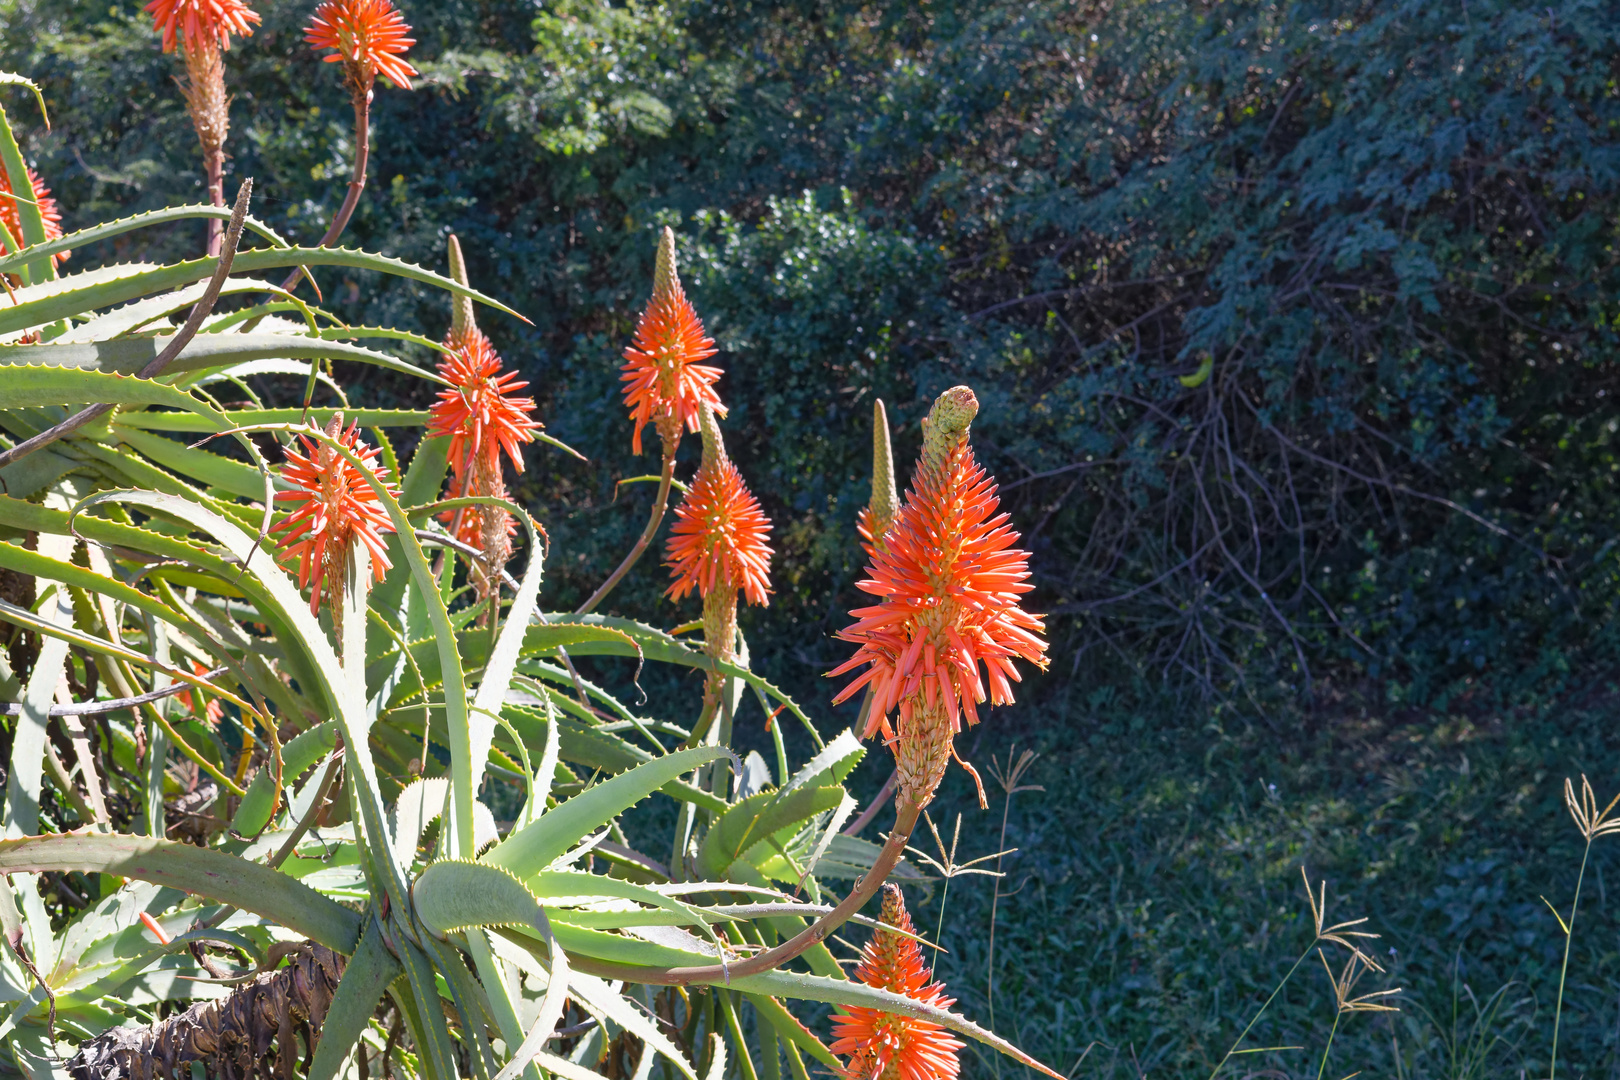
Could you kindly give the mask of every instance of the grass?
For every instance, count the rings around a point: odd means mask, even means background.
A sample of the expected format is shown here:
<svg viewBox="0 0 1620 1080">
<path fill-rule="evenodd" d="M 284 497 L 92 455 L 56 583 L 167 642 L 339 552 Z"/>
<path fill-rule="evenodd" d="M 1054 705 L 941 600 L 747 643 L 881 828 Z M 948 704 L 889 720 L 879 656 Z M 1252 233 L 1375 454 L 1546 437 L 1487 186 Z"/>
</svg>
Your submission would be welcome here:
<svg viewBox="0 0 1620 1080">
<path fill-rule="evenodd" d="M 1088 1077 L 1207 1076 L 1316 934 L 1299 872 L 1327 882 L 1328 923 L 1366 915 L 1364 929 L 1383 935 L 1362 945 L 1386 970 L 1363 973 L 1356 995 L 1402 986 L 1394 1013 L 1338 1012 L 1332 979 L 1313 958 L 1300 967 L 1245 1040 L 1221 1077 L 1389 1076 L 1402 1078 L 1547 1077 L 1566 938 L 1558 920 L 1569 917 L 1586 843 L 1562 801 L 1565 777 L 1591 776 L 1602 803 L 1620 787 L 1620 737 L 1613 720 L 1619 704 L 1602 700 L 1526 715 L 1403 714 L 1341 702 L 1298 717 L 1239 725 L 1205 718 L 1099 715 L 1036 730 L 997 718 L 963 749 L 981 768 L 1016 741 L 1041 752 L 1021 781 L 1046 790 L 1016 794 L 1009 809 L 993 783 L 990 810 L 980 812 L 967 777 L 955 772 L 931 813 L 948 842 L 957 813 L 965 815 L 957 862 L 993 853 L 1007 813 L 1005 879 L 967 876 L 912 900 L 919 926 L 943 926 L 937 972 L 968 1016 L 985 1021 L 994 907 L 994 1012 L 997 1030 L 1061 1071 Z M 1620 845 L 1593 844 L 1562 1003 L 1557 1070 L 1570 1077 L 1620 1077 L 1620 898 L 1610 907 L 1605 883 Z M 965 1050 L 964 1076 L 1011 1076 L 1022 1071 Z M 1348 954 L 1329 945 L 1326 957 L 1338 970 Z"/>
</svg>

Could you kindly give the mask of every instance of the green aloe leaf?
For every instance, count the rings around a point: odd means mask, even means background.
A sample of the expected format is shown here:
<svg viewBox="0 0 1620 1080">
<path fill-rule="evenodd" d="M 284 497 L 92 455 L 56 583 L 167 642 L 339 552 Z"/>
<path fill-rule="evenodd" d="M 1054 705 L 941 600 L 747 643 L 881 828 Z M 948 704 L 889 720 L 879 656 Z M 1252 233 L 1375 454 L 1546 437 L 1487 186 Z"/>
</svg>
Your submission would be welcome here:
<svg viewBox="0 0 1620 1080">
<path fill-rule="evenodd" d="M 255 584 L 263 616 L 272 616 L 287 628 L 286 646 L 307 658 L 307 667 L 334 710 L 342 728 L 346 749 L 346 770 L 355 781 L 351 787 L 364 820 L 364 833 L 378 861 L 393 867 L 379 785 L 368 737 L 370 726 L 363 695 L 364 688 L 347 676 L 329 639 L 291 579 L 253 535 L 205 507 L 181 498 L 148 491 L 116 490 L 96 494 L 79 505 L 85 511 L 103 502 L 124 503 L 163 513 L 214 537 L 246 571 L 239 574 L 245 588 L 249 579 Z M 384 881 L 394 903 L 405 903 L 403 878 L 397 871 Z"/>
<path fill-rule="evenodd" d="M 760 693 L 782 704 L 800 721 L 813 730 L 810 719 L 786 693 L 745 667 L 712 659 L 700 650 L 660 630 L 634 620 L 602 615 L 576 616 L 570 613 L 544 616 L 547 622 L 576 622 L 621 630 L 635 642 L 635 652 L 614 641 L 586 641 L 569 650 L 580 655 L 600 654 L 626 656 L 635 655 L 646 660 L 680 665 L 706 671 L 714 671 L 742 680 Z"/>
<path fill-rule="evenodd" d="M 118 425 L 125 428 L 183 433 L 210 433 L 218 430 L 211 419 L 175 412 L 147 412 L 121 413 L 117 419 Z M 285 409 L 232 409 L 222 413 L 230 425 L 251 426 L 263 424 L 296 423 L 306 421 L 323 429 L 337 410 L 328 408 L 313 408 L 307 411 L 289 408 Z M 379 427 L 425 427 L 430 416 L 427 410 L 389 409 L 342 409 L 346 422 L 358 423 L 362 428 Z"/>
<path fill-rule="evenodd" d="M 349 1056 L 387 988 L 404 971 L 401 963 L 388 951 L 375 922 L 368 922 L 352 957 L 348 963 L 327 1011 L 308 1074 L 308 1080 L 333 1080 Z"/>
<path fill-rule="evenodd" d="M 282 782 L 289 786 L 335 748 L 337 727 L 336 721 L 328 721 L 300 733 L 282 747 Z M 232 819 L 231 828 L 241 836 L 257 836 L 269 823 L 271 810 L 275 803 L 275 778 L 268 764 L 255 774 Z"/>
<path fill-rule="evenodd" d="M 200 483 L 217 495 L 221 493 L 257 501 L 264 500 L 265 476 L 252 466 L 202 449 L 189 446 L 140 429 L 126 427 L 119 421 L 110 426 L 110 436 L 156 464 Z"/>
<path fill-rule="evenodd" d="M 696 867 L 699 875 L 706 878 L 724 878 L 734 862 L 751 848 L 782 831 L 838 806 L 845 795 L 843 787 L 801 787 L 790 791 L 761 793 L 747 798 L 728 809 L 709 830 L 698 852 Z"/>
<path fill-rule="evenodd" d="M 46 242 L 46 235 L 43 217 L 40 208 L 32 199 L 33 188 L 26 164 L 5 111 L 0 107 L 0 164 L 5 168 L 11 192 L 28 194 L 23 198 L 13 199 L 21 227 L 21 241 L 29 250 Z M 56 277 L 54 260 L 42 256 L 36 251 L 28 250 L 24 274 L 27 281 L 43 281 Z"/>
<path fill-rule="evenodd" d="M 19 292 L 18 303 L 0 310 L 0 334 L 22 330 L 169 290 L 211 277 L 219 263 L 215 256 L 161 266 L 132 268 L 130 272 L 103 276 L 74 275 L 60 280 L 61 288 L 44 295 L 26 298 Z M 518 318 L 523 317 L 495 299 L 432 272 L 397 259 L 341 248 L 297 248 L 262 249 L 238 252 L 233 261 L 233 273 L 252 274 L 277 268 L 331 266 L 375 271 L 436 286 L 474 300 Z"/>
<path fill-rule="evenodd" d="M 535 729 L 554 722 L 559 733 L 560 758 L 589 769 L 618 773 L 644 763 L 659 760 L 652 753 L 630 743 L 615 733 L 559 715 L 549 723 L 540 711 L 527 706 L 508 704 L 502 712 L 525 739 L 541 740 L 546 736 L 535 734 Z M 658 790 L 665 794 L 716 813 L 723 812 L 729 804 L 722 797 L 675 778 Z"/>
<path fill-rule="evenodd" d="M 844 1065 L 819 1038 L 807 1028 L 775 998 L 758 994 L 745 994 L 746 999 L 754 1006 L 757 1013 L 779 1036 L 805 1050 L 818 1060 L 830 1068 L 842 1072 Z"/>
<path fill-rule="evenodd" d="M 9 543 L 0 543 L 0 568 L 35 577 L 42 577 L 94 592 L 130 606 L 176 625 L 185 625 L 188 620 L 179 612 L 171 608 L 156 597 L 93 570 Z"/>
<path fill-rule="evenodd" d="M 570 976 L 569 983 L 571 991 L 593 1011 L 601 1013 L 642 1040 L 648 1048 L 657 1052 L 679 1072 L 691 1080 L 696 1080 L 696 1074 L 686 1056 L 678 1050 L 654 1021 L 628 1001 L 607 982 L 575 971 Z"/>
<path fill-rule="evenodd" d="M 170 224 L 176 221 L 201 218 L 231 219 L 232 208 L 200 205 L 188 205 L 161 209 L 103 223 L 66 234 L 60 238 L 39 245 L 38 250 L 0 259 L 0 273 L 11 273 L 27 259 L 69 251 L 142 228 Z M 262 237 L 277 247 L 288 247 L 288 243 L 267 225 L 248 214 L 244 221 L 244 229 Z"/>
<path fill-rule="evenodd" d="M 384 352 L 301 334 L 279 333 L 231 334 L 197 334 L 164 371 L 170 376 L 237 365 L 258 360 L 347 360 L 374 365 L 448 386 L 444 379 L 431 369 L 422 368 Z M 38 366 L 131 376 L 144 369 L 170 342 L 170 336 L 121 338 L 85 343 L 52 343 L 0 346 L 0 364 L 16 366 Z M 173 404 L 154 400 L 148 404 Z M 6 371 L 6 382 L 13 377 Z"/>
<path fill-rule="evenodd" d="M 33 93 L 46 129 L 50 130 L 50 123 L 44 97 L 40 88 L 36 83 L 24 76 L 10 72 L 0 72 L 0 85 L 18 85 L 26 87 Z"/>
<path fill-rule="evenodd" d="M 525 828 L 516 831 L 483 857 L 484 862 L 507 869 L 522 879 L 543 871 L 593 831 L 608 825 L 619 814 L 663 786 L 702 765 L 729 755 L 729 750 L 716 747 L 700 747 L 676 752 L 643 764 L 568 799 Z"/>
<path fill-rule="evenodd" d="M 63 406 L 97 403 L 140 406 L 157 405 L 186 411 L 215 423 L 225 424 L 224 415 L 197 398 L 167 385 L 122 374 L 35 365 L 0 365 L 0 409 L 20 409 L 54 405 Z M 0 350 L 0 361 L 10 355 L 10 350 Z"/>
<path fill-rule="evenodd" d="M 468 715 L 470 754 L 469 760 L 474 776 L 474 788 L 478 785 L 484 773 L 499 716 L 527 638 L 525 632 L 535 611 L 544 570 L 544 554 L 536 527 L 529 515 L 512 505 L 526 531 L 528 543 L 528 564 L 483 671 L 480 684 Z M 470 856 L 470 849 L 461 853 Z"/>
<path fill-rule="evenodd" d="M 352 954 L 360 935 L 362 916 L 277 870 L 214 850 L 155 838 L 113 834 L 76 833 L 0 840 L 0 873 L 76 872 L 110 874 L 163 885 L 250 911 L 343 954 Z"/>
<path fill-rule="evenodd" d="M 784 793 L 809 785 L 841 784 L 865 756 L 865 749 L 850 729 L 844 729 L 795 774 L 783 787 Z"/>
<path fill-rule="evenodd" d="M 412 898 L 417 917 L 430 932 L 442 938 L 451 933 L 475 927 L 527 927 L 544 934 L 544 917 L 539 900 L 522 882 L 509 871 L 481 862 L 448 859 L 436 862 L 426 868 L 412 886 Z"/>
</svg>

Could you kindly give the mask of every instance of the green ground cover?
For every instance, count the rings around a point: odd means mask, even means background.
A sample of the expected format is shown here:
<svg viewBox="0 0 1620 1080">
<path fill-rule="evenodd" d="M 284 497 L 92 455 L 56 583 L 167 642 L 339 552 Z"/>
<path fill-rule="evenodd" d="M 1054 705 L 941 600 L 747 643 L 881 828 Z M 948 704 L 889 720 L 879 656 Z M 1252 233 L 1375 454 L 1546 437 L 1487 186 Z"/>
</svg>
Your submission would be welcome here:
<svg viewBox="0 0 1620 1080">
<path fill-rule="evenodd" d="M 938 972 L 971 1015 L 987 1017 L 991 903 L 995 902 L 995 1022 L 1041 1058 L 1080 1077 L 1205 1076 L 1314 936 L 1299 869 L 1327 882 L 1330 922 L 1364 916 L 1381 937 L 1368 948 L 1387 969 L 1364 977 L 1356 993 L 1401 986 L 1400 1013 L 1346 1015 L 1323 1076 L 1433 1077 L 1546 1076 L 1563 941 L 1559 924 L 1542 897 L 1568 919 L 1583 843 L 1562 802 L 1562 779 L 1587 773 L 1606 802 L 1620 775 L 1608 693 L 1533 713 L 1399 711 L 1342 701 L 1264 722 L 1187 721 L 1210 712 L 1192 705 L 1151 714 L 1107 709 L 1065 727 L 989 728 L 974 754 L 992 794 L 990 811 L 979 810 L 960 773 L 931 813 L 949 845 L 955 816 L 965 814 L 958 863 L 994 852 L 1005 798 L 984 766 L 1013 739 L 1041 754 L 1024 779 L 1046 790 L 1016 794 L 1008 817 L 1003 881 L 965 875 L 936 890 L 918 912 L 919 926 L 944 926 Z M 1606 1077 L 1620 1070 L 1620 895 L 1606 891 L 1620 849 L 1595 843 L 1574 937 L 1560 1046 L 1560 1075 Z M 1235 1057 L 1223 1076 L 1316 1077 L 1336 1008 L 1321 962 L 1311 957 L 1243 1045 L 1302 1048 Z M 970 1076 L 1009 1075 L 1006 1066 L 971 1055 Z M 1327 947 L 1336 971 L 1344 952 Z"/>
</svg>

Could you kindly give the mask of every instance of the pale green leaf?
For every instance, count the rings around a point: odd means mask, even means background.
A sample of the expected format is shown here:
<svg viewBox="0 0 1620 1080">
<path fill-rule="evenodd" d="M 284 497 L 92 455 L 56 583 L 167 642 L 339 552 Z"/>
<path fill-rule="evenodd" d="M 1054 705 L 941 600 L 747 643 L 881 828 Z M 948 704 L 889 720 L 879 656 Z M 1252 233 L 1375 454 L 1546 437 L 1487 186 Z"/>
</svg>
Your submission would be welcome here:
<svg viewBox="0 0 1620 1080">
<path fill-rule="evenodd" d="M 484 862 L 504 868 L 523 879 L 531 876 L 546 868 L 591 833 L 607 825 L 623 811 L 670 782 L 704 764 L 729 755 L 727 748 L 699 747 L 673 753 L 645 763 L 570 798 L 533 823 L 517 831 L 484 856 Z"/>
</svg>

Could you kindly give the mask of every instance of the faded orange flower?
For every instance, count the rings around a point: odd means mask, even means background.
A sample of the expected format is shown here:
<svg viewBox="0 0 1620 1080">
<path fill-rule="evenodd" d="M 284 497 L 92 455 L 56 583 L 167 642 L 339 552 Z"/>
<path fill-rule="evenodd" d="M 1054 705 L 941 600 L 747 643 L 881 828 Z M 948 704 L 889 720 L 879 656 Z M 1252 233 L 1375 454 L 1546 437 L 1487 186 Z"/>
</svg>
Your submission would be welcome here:
<svg viewBox="0 0 1620 1080">
<path fill-rule="evenodd" d="M 374 579 L 381 581 L 390 565 L 382 536 L 395 531 L 384 507 L 363 473 L 328 445 L 300 435 L 303 452 L 288 446 L 282 476 L 293 489 L 276 493 L 276 502 L 290 504 L 291 512 L 271 529 L 283 535 L 279 544 L 286 556 L 297 556 L 300 588 L 311 588 L 311 613 L 318 613 L 323 588 L 341 595 L 351 544 L 358 539 L 370 553 Z M 388 472 L 378 461 L 381 452 L 360 442 L 357 423 L 343 431 L 341 413 L 335 414 L 326 431 L 361 459 L 366 469 L 379 479 L 386 480 Z M 397 498 L 397 489 L 389 483 L 386 488 Z"/>
<path fill-rule="evenodd" d="M 705 461 L 680 505 L 676 508 L 666 554 L 675 581 L 666 594 L 678 601 L 695 589 L 705 598 L 718 588 L 742 591 L 751 604 L 768 606 L 770 589 L 769 577 L 772 549 L 767 543 L 772 527 L 755 496 L 750 492 L 733 462 L 721 455 L 711 464 Z"/>
<path fill-rule="evenodd" d="M 416 41 L 407 36 L 411 29 L 391 0 L 322 0 L 306 30 L 305 42 L 317 49 L 334 49 L 336 54 L 325 57 L 326 62 L 344 62 L 352 81 L 360 90 L 369 90 L 376 76 L 381 74 L 400 89 L 412 89 L 411 78 L 420 73 L 402 57 Z"/>
<path fill-rule="evenodd" d="M 903 789 L 917 805 L 926 805 L 943 772 L 964 715 L 969 725 L 979 722 L 978 703 L 1010 704 L 1014 699 L 1011 683 L 1021 679 L 1013 661 L 1019 658 L 1045 668 L 1044 622 L 1020 607 L 1020 596 L 1030 591 L 1028 553 L 1014 547 L 1019 538 L 1000 509 L 995 483 L 975 460 L 966 433 L 978 403 L 966 386 L 943 394 L 925 425 L 925 449 L 906 499 L 880 544 L 874 542 L 867 577 L 856 586 L 880 602 L 851 612 L 858 621 L 838 635 L 859 646 L 852 658 L 829 674 L 837 676 L 865 665 L 866 669 L 834 698 L 840 703 L 868 684 L 873 692 L 864 736 L 880 733 L 895 750 Z"/>
<path fill-rule="evenodd" d="M 530 417 L 536 406 L 533 398 L 516 396 L 527 384 L 514 372 L 502 372 L 502 361 L 487 337 L 474 326 L 460 334 L 447 334 L 438 370 L 454 386 L 440 391 L 430 411 L 430 435 L 450 437 L 449 460 L 458 480 L 464 477 L 477 457 L 486 471 L 499 472 L 499 452 L 504 449 L 520 473 L 524 468 L 521 447 L 532 440 L 542 425 Z"/>
<path fill-rule="evenodd" d="M 63 234 L 61 213 L 57 202 L 34 169 L 28 168 L 28 175 L 32 190 L 32 197 L 38 206 L 43 222 L 46 241 L 60 238 Z M 13 191 L 8 174 L 4 168 L 0 168 L 0 220 L 9 232 L 12 239 L 22 244 L 23 237 L 19 203 L 11 196 Z M 65 262 L 70 253 L 61 253 L 55 256 L 58 263 Z"/>
<path fill-rule="evenodd" d="M 217 699 L 207 698 L 203 711 L 203 715 L 199 718 L 210 728 L 216 727 L 224 714 L 223 705 Z M 186 689 L 175 695 L 188 711 L 195 711 L 195 707 L 192 689 Z M 191 666 L 195 675 L 204 675 L 209 670 L 206 665 L 194 660 Z"/>
<path fill-rule="evenodd" d="M 829 1049 L 850 1059 L 842 1075 L 848 1080 L 951 1080 L 959 1075 L 958 1051 L 965 1045 L 946 1029 L 929 1021 L 864 1007 L 850 1007 L 832 1019 L 835 1037 Z M 956 1002 L 945 995 L 943 982 L 930 982 L 933 974 L 924 961 L 918 941 L 903 935 L 916 933 L 897 884 L 885 884 L 881 922 L 904 933 L 878 928 L 863 951 L 855 978 L 866 985 L 879 988 L 946 1010 Z"/>
<path fill-rule="evenodd" d="M 230 35 L 251 36 L 254 26 L 261 21 L 260 16 L 241 0 L 151 0 L 143 9 L 154 18 L 154 28 L 161 33 L 163 52 L 173 51 L 182 35 L 188 49 L 194 49 L 210 43 L 224 50 L 230 49 Z"/>
<path fill-rule="evenodd" d="M 664 441 L 666 454 L 672 454 L 683 427 L 694 434 L 700 430 L 699 408 L 706 403 L 719 417 L 728 412 L 713 388 L 722 370 L 699 362 L 715 355 L 715 341 L 705 336 L 703 325 L 684 293 L 675 268 L 673 232 L 666 227 L 660 241 L 653 293 L 639 320 L 632 344 L 623 354 L 627 362 L 623 366 L 624 397 L 634 426 L 633 453 L 642 453 L 641 431 L 646 424 L 654 423 Z"/>
</svg>

